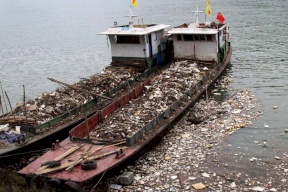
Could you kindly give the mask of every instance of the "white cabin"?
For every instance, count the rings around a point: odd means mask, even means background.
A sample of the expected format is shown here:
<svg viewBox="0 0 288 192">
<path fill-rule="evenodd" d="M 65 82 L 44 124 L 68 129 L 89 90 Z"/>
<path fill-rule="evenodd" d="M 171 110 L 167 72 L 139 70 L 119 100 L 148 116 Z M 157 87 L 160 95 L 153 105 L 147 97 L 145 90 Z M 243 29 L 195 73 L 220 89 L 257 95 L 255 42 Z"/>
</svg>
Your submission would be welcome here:
<svg viewBox="0 0 288 192">
<path fill-rule="evenodd" d="M 173 40 L 174 48 L 174 59 L 188 59 L 208 61 L 222 62 L 223 59 L 226 55 L 228 48 L 228 38 L 229 40 L 228 31 L 228 27 L 224 24 L 217 24 L 214 22 L 196 23 L 184 24 L 180 26 L 171 29 L 167 32 L 172 35 L 171 36 Z"/>
<path fill-rule="evenodd" d="M 114 27 L 108 28 L 108 30 L 99 34 L 103 35 L 107 35 L 111 46 L 111 50 L 112 62 L 123 61 L 129 61 L 141 60 L 147 62 L 148 66 L 151 67 L 151 65 L 156 64 L 161 65 L 165 58 L 165 54 L 166 44 L 162 41 L 164 36 L 164 30 L 170 25 L 158 24 L 149 24 L 151 25 L 142 24 L 134 25 L 131 21 L 129 25 L 118 26 L 116 22 Z"/>
</svg>

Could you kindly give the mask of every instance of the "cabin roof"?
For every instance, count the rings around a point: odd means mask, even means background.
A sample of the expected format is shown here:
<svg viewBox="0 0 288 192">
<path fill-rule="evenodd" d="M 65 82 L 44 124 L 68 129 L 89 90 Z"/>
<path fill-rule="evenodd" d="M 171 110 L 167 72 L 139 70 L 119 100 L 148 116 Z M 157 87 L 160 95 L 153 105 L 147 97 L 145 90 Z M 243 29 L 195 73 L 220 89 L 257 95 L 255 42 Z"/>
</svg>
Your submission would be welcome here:
<svg viewBox="0 0 288 192">
<path fill-rule="evenodd" d="M 170 25 L 159 24 L 155 24 L 147 25 L 143 24 L 145 25 L 133 25 L 133 27 L 129 29 L 129 25 L 119 26 L 110 28 L 109 27 L 107 31 L 99 33 L 101 35 L 144 35 L 149 34 L 153 32 L 162 30 L 166 28 L 170 27 Z"/>
<path fill-rule="evenodd" d="M 186 24 L 186 23 L 179 26 L 173 28 L 168 31 L 169 34 L 205 34 L 210 35 L 215 34 L 219 33 L 218 32 L 219 27 L 221 29 L 224 25 L 222 24 L 217 26 L 215 23 L 211 22 L 212 23 L 194 23 Z"/>
</svg>

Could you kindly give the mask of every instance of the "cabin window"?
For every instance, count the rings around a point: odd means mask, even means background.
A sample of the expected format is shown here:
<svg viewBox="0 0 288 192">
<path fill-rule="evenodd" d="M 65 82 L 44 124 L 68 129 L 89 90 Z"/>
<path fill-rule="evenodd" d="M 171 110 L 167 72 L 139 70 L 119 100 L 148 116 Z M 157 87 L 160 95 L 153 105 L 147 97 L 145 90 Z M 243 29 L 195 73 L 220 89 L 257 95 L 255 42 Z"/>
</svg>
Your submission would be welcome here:
<svg viewBox="0 0 288 192">
<path fill-rule="evenodd" d="M 182 41 L 182 35 L 177 35 L 177 39 L 178 41 Z"/>
<path fill-rule="evenodd" d="M 185 41 L 213 41 L 213 36 L 211 35 L 198 34 L 200 35 L 195 34 L 197 35 L 183 35 L 184 42 Z M 178 38 L 180 38 L 179 36 L 181 35 L 178 35 L 177 38 L 178 40 L 182 40 Z"/>
<path fill-rule="evenodd" d="M 206 39 L 205 40 L 205 35 L 199 35 L 199 40 L 201 41 L 205 41 Z"/>
<path fill-rule="evenodd" d="M 206 35 L 207 42 L 208 41 L 213 41 L 213 39 L 212 35 Z"/>
<path fill-rule="evenodd" d="M 185 41 L 193 41 L 193 35 L 183 35 L 184 42 Z"/>
<path fill-rule="evenodd" d="M 117 42 L 115 43 L 120 44 L 140 44 L 139 36 L 117 36 Z"/>
</svg>

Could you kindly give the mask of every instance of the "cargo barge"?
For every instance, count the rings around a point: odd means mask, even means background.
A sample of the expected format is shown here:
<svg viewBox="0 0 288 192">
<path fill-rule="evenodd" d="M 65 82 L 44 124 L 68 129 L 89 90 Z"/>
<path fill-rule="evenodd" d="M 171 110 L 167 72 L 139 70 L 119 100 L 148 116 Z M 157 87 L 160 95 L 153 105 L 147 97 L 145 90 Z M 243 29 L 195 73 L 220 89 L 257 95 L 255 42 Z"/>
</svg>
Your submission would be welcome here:
<svg viewBox="0 0 288 192">
<path fill-rule="evenodd" d="M 114 23 L 115 27 L 112 29 L 120 29 L 115 34 L 111 31 L 106 34 L 110 40 L 112 56 L 112 62 L 103 70 L 99 73 L 91 77 L 83 79 L 74 85 L 70 85 L 55 79 L 49 78 L 48 79 L 63 86 L 54 91 L 44 93 L 39 97 L 34 100 L 24 101 L 25 105 L 20 103 L 15 109 L 0 117 L 0 163 L 11 163 L 11 159 L 18 161 L 23 155 L 30 151 L 49 148 L 57 142 L 66 138 L 70 130 L 77 125 L 94 114 L 119 98 L 124 93 L 139 84 L 138 78 L 146 77 L 160 70 L 170 64 L 173 58 L 171 54 L 173 47 L 172 41 L 165 38 L 163 42 L 164 30 L 170 25 L 159 24 L 143 25 L 133 25 L 130 21 L 129 25 L 118 26 Z M 157 37 L 158 41 L 150 40 Z M 5 103 L 2 102 L 2 109 Z"/>
<path fill-rule="evenodd" d="M 55 147 L 33 162 L 19 171 L 20 174 L 29 177 L 33 181 L 39 180 L 52 183 L 79 186 L 87 184 L 107 171 L 119 166 L 132 158 L 137 157 L 161 138 L 186 111 L 196 103 L 198 99 L 221 74 L 230 62 L 232 50 L 229 39 L 229 29 L 226 24 L 213 21 L 211 22 L 200 23 L 197 16 L 196 22 L 182 25 L 173 28 L 168 31 L 168 39 L 173 40 L 173 52 L 168 52 L 174 57 L 174 61 L 163 69 L 148 76 L 143 76 L 138 79 L 139 84 L 122 95 L 101 110 L 97 112 L 75 127 L 69 132 L 69 136 Z M 109 35 L 112 53 L 117 59 L 117 52 L 113 51 L 114 45 L 120 39 L 129 39 L 131 34 L 142 35 L 137 33 L 131 22 L 128 29 L 116 25 L 101 34 Z M 156 35 L 145 35 L 135 42 L 145 42 L 149 44 L 160 38 Z M 161 58 L 161 54 L 157 54 L 157 58 Z M 135 37 L 129 40 L 134 42 Z M 125 38 L 119 38 L 122 34 Z M 153 63 L 157 65 L 155 58 Z"/>
</svg>

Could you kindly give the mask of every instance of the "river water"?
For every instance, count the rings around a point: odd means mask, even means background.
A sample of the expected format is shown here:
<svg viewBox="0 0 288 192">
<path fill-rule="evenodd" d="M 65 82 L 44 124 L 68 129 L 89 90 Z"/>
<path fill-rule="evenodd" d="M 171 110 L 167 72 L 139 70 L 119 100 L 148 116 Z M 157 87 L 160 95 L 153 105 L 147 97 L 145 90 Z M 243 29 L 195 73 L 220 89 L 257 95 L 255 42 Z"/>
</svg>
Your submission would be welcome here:
<svg viewBox="0 0 288 192">
<path fill-rule="evenodd" d="M 102 0 L 93 1 L 89 0 L 80 1 L 72 0 L 0 0 L 0 80 L 13 105 L 23 100 L 23 92 L 22 85 L 25 85 L 27 98 L 32 99 L 44 92 L 56 89 L 58 85 L 48 80 L 48 76 L 67 83 L 75 83 L 82 77 L 88 77 L 98 72 L 110 63 L 110 50 L 108 46 L 106 36 L 96 35 L 112 26 L 115 20 L 120 24 L 128 24 L 128 19 L 122 16 L 128 15 L 128 11 L 131 1 L 127 0 L 112 1 Z M 235 89 L 251 88 L 262 107 L 259 110 L 264 112 L 263 116 L 252 124 L 227 138 L 224 142 L 224 153 L 244 153 L 249 157 L 254 157 L 273 161 L 275 156 L 281 156 L 288 151 L 288 134 L 284 134 L 284 130 L 288 128 L 287 111 L 288 101 L 287 97 L 288 89 L 288 58 L 287 41 L 288 33 L 287 26 L 288 10 L 287 1 L 283 0 L 225 0 L 219 1 L 211 0 L 212 8 L 212 15 L 211 19 L 215 19 L 218 11 L 222 13 L 226 19 L 226 23 L 230 26 L 231 40 L 234 49 L 231 62 L 232 66 L 230 74 L 235 82 L 231 85 Z M 191 11 L 195 10 L 198 4 L 199 9 L 204 9 L 205 1 L 195 0 L 191 1 L 183 0 L 176 1 L 172 0 L 138 0 L 138 6 L 132 10 L 139 17 L 133 21 L 143 18 L 145 23 L 162 23 L 174 26 L 187 22 L 194 21 L 195 17 Z M 267 140 L 268 147 L 264 149 L 254 144 L 255 140 L 260 141 Z M 264 124 L 269 125 L 269 128 L 264 128 Z M 205 18 L 202 14 L 200 20 Z M 277 109 L 272 108 L 277 105 Z"/>
</svg>

